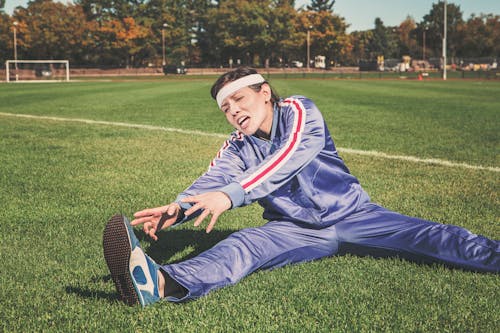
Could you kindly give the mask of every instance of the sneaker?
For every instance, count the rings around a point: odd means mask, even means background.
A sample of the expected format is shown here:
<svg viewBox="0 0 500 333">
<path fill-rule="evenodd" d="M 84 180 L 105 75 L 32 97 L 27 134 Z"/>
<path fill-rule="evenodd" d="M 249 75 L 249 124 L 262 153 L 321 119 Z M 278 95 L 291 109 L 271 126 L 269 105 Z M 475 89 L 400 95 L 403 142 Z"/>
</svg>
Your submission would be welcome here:
<svg viewBox="0 0 500 333">
<path fill-rule="evenodd" d="M 144 252 L 141 248 L 139 243 L 127 218 L 121 215 L 114 215 L 108 222 L 105 228 L 103 236 L 103 242 L 104 256 L 114 283 L 122 301 L 129 305 L 141 304 L 143 307 L 156 302 L 160 300 L 158 285 L 159 266 L 148 256 Z"/>
</svg>

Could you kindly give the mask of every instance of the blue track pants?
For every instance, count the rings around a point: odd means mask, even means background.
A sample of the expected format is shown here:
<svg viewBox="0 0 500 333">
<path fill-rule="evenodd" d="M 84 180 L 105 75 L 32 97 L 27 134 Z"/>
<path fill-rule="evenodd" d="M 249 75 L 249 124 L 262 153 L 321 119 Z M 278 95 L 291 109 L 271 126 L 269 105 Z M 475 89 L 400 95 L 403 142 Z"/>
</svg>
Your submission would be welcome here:
<svg viewBox="0 0 500 333">
<path fill-rule="evenodd" d="M 413 261 L 431 263 L 442 263 L 448 266 L 483 272 L 500 272 L 500 243 L 472 233 L 458 226 L 440 224 L 402 215 L 373 204 L 367 204 L 364 209 L 331 226 L 320 229 L 312 228 L 308 225 L 281 221 L 272 221 L 262 226 L 240 230 L 196 257 L 179 263 L 162 266 L 164 271 L 187 290 L 187 295 L 181 298 L 167 297 L 168 301 L 183 301 L 200 297 L 215 289 L 233 284 L 254 271 L 279 267 L 289 264 L 313 260 L 329 256 L 348 253 L 381 257 L 397 256 Z"/>
</svg>

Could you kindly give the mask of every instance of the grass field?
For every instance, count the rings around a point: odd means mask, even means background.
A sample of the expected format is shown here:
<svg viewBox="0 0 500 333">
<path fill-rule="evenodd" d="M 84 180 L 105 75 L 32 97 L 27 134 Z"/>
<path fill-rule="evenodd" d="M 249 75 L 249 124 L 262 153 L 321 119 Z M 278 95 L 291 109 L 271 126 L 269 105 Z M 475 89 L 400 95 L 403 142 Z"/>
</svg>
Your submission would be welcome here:
<svg viewBox="0 0 500 333">
<path fill-rule="evenodd" d="M 0 330 L 7 332 L 53 331 L 186 332 L 498 332 L 500 327 L 500 276 L 452 270 L 439 266 L 423 266 L 397 259 L 379 259 L 344 256 L 252 274 L 235 286 L 222 289 L 194 302 L 179 305 L 160 303 L 145 309 L 124 306 L 119 302 L 102 255 L 102 232 L 107 219 L 117 211 L 130 215 L 139 209 L 166 204 L 204 171 L 224 140 L 209 133 L 228 133 L 230 129 L 208 94 L 213 79 L 197 79 L 109 82 L 79 82 L 67 84 L 4 84 L 0 86 Z M 500 82 L 484 81 L 318 80 L 276 79 L 271 82 L 281 95 L 303 94 L 313 99 L 321 109 L 338 147 L 426 159 L 434 158 L 481 168 L 422 163 L 345 152 L 341 155 L 375 202 L 405 214 L 462 226 L 494 239 L 500 239 L 499 197 Z M 255 205 L 228 212 L 220 219 L 214 231 L 208 234 L 188 223 L 178 228 L 163 232 L 159 241 L 151 243 L 137 230 L 142 243 L 152 257 L 162 263 L 173 262 L 194 256 L 238 229 L 262 224 L 261 209 Z M 50 119 L 16 117 L 11 114 L 20 114 L 148 125 L 206 132 L 195 135 L 152 128 L 148 129 Z"/>
</svg>

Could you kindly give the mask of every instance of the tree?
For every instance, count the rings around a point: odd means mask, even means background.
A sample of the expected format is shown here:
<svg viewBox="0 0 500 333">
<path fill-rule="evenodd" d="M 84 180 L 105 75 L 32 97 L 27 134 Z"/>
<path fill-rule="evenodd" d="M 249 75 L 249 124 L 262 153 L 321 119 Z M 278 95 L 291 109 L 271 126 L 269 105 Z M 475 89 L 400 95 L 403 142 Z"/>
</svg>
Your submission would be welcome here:
<svg viewBox="0 0 500 333">
<path fill-rule="evenodd" d="M 9 15 L 8 15 L 0 11 L 0 31 L 5 32 L 0 34 L 0 50 L 3 50 L 0 53 L 0 64 L 4 64 L 6 60 L 13 59 L 13 30 L 12 21 Z"/>
<path fill-rule="evenodd" d="M 13 17 L 18 23 L 18 39 L 19 55 L 24 58 L 33 59 L 68 59 L 72 61 L 79 58 L 85 42 L 86 30 L 86 21 L 81 7 L 77 5 L 65 5 L 59 2 L 55 3 L 50 0 L 37 0 L 28 2 L 28 8 L 19 8 L 14 12 Z"/>
<path fill-rule="evenodd" d="M 373 30 L 368 30 L 366 31 L 355 31 L 351 34 L 352 44 L 353 46 L 351 56 L 351 64 L 358 64 L 360 60 L 367 60 L 371 58 L 370 53 L 370 44 L 373 38 Z"/>
<path fill-rule="evenodd" d="M 239 59 L 244 64 L 259 66 L 263 63 L 270 53 L 269 49 L 274 45 L 274 40 L 270 32 L 272 28 L 270 25 L 271 19 L 271 0 L 265 0 L 250 1 L 242 0 L 236 0 L 234 1 L 226 1 L 219 3 L 217 7 L 210 8 L 207 12 L 206 17 L 206 36 L 205 43 L 209 48 L 205 50 L 205 54 L 206 58 L 219 64 L 228 64 L 231 58 L 233 60 Z"/>
<path fill-rule="evenodd" d="M 202 29 L 202 21 L 203 15 L 211 5 L 209 0 L 171 0 L 166 2 L 165 13 L 169 18 L 169 26 L 167 30 L 167 43 L 172 58 L 177 62 L 186 62 L 190 65 L 195 64 L 200 62 L 200 54 L 197 43 Z"/>
<path fill-rule="evenodd" d="M 95 41 L 94 50 L 87 53 L 88 61 L 100 65 L 140 66 L 158 62 L 158 55 L 161 48 L 161 38 L 157 36 L 160 34 L 162 23 L 155 27 L 158 11 L 148 11 L 150 4 L 159 1 L 133 0 L 75 0 L 74 2 L 80 5 L 85 13 L 88 24 L 94 29 L 93 34 Z M 111 40 L 107 38 L 119 38 Z"/>
<path fill-rule="evenodd" d="M 415 21 L 412 17 L 408 16 L 399 26 L 397 30 L 399 34 L 398 39 L 400 56 L 405 55 L 409 55 L 413 58 L 418 58 L 422 56 L 422 53 L 419 54 L 419 45 L 416 40 L 417 34 L 417 26 Z M 417 35 L 420 36 L 420 34 Z"/>
<path fill-rule="evenodd" d="M 0 0 L 0 30 L 6 33 L 0 34 L 0 60 L 13 57 L 13 38 L 12 21 L 17 20 L 17 51 L 20 59 L 51 59 L 60 58 L 69 59 L 73 65 L 144 66 L 151 64 L 161 65 L 164 45 L 167 63 L 185 62 L 192 67 L 201 64 L 228 65 L 231 58 L 234 65 L 243 64 L 258 66 L 267 65 L 284 65 L 293 60 L 306 60 L 306 38 L 309 30 L 311 59 L 318 55 L 325 55 L 329 63 L 353 64 L 362 59 L 374 60 L 380 55 L 389 58 L 408 54 L 414 58 L 422 56 L 424 31 L 426 35 L 426 59 L 435 56 L 440 57 L 443 32 L 443 2 L 433 5 L 428 15 L 418 24 L 409 16 L 397 27 L 387 27 L 378 17 L 372 30 L 346 34 L 348 25 L 344 19 L 333 12 L 334 1 L 311 1 L 308 10 L 295 10 L 295 0 L 234 0 L 230 1 L 194 0 L 75 0 L 66 4 L 49 0 L 34 0 L 28 2 L 27 8 L 18 7 L 12 17 L 1 11 L 5 1 Z M 472 16 L 467 22 L 463 21 L 460 7 L 450 3 L 447 8 L 448 18 L 448 54 L 452 57 L 500 57 L 500 24 L 498 15 L 488 15 Z"/>
<path fill-rule="evenodd" d="M 324 10 L 319 12 L 307 11 L 303 11 L 299 13 L 297 30 L 302 31 L 304 37 L 302 40 L 306 41 L 307 28 L 310 30 L 311 45 L 310 50 L 312 59 L 317 55 L 322 55 L 326 57 L 327 63 L 337 63 L 346 61 L 352 49 L 351 39 L 347 36 L 346 31 L 348 26 L 343 18 L 329 11 Z M 306 47 L 304 42 L 304 47 Z"/>
<path fill-rule="evenodd" d="M 312 0 L 310 5 L 307 6 L 307 10 L 311 11 L 322 12 L 324 11 L 331 12 L 333 11 L 333 6 L 335 2 L 335 0 Z"/>
<path fill-rule="evenodd" d="M 386 58 L 399 58 L 400 56 L 398 46 L 398 36 L 397 38 L 398 29 L 394 27 L 386 27 L 381 19 L 377 17 L 375 20 L 375 27 L 372 31 L 373 33 L 372 38 L 368 45 L 369 58 L 373 60 L 382 54 Z"/>
<path fill-rule="evenodd" d="M 128 67 L 132 66 L 145 65 L 142 61 L 142 59 L 136 59 L 135 56 L 140 50 L 140 46 L 138 40 L 146 38 L 149 34 L 149 30 L 136 24 L 134 18 L 130 17 L 126 17 L 122 19 L 112 19 L 104 20 L 96 32 L 97 32 L 104 50 L 108 51 L 109 54 L 113 54 L 121 62 L 117 65 Z"/>
<path fill-rule="evenodd" d="M 429 52 L 431 56 L 440 57 L 442 50 L 442 43 L 444 28 L 444 3 L 440 2 L 432 5 L 432 8 L 429 13 L 423 17 L 423 21 L 421 25 L 427 27 L 428 31 L 427 35 L 427 43 Z M 460 49 L 463 38 L 463 30 L 462 26 L 464 23 L 460 7 L 452 3 L 447 3 L 447 47 L 448 53 L 452 59 L 456 57 L 457 53 Z"/>
<path fill-rule="evenodd" d="M 284 66 L 294 59 L 297 59 L 297 40 L 299 37 L 299 33 L 297 32 L 295 22 L 297 18 L 297 12 L 295 9 L 295 1 L 275 1 L 271 6 L 270 20 L 269 25 L 270 40 L 273 44 L 265 46 L 266 50 L 270 51 L 270 57 L 272 62 L 280 67 Z"/>
<path fill-rule="evenodd" d="M 163 48 L 163 36 L 165 39 L 165 50 L 167 63 L 178 63 L 183 62 L 192 65 L 198 64 L 201 62 L 199 45 L 204 43 L 204 26 L 206 25 L 204 21 L 205 14 L 213 5 L 211 0 L 151 0 L 146 2 L 140 12 L 142 24 L 150 27 L 152 35 L 149 39 L 150 43 L 149 47 L 153 50 L 154 55 L 160 59 Z M 156 63 L 161 63 L 161 61 L 156 61 Z"/>
<path fill-rule="evenodd" d="M 93 0 L 75 0 L 74 3 L 81 5 L 89 21 L 90 20 L 97 20 L 113 18 L 122 20 L 127 17 L 134 17 L 135 20 L 140 22 L 140 17 L 143 17 L 147 7 L 147 0 L 101 0 L 97 1 Z"/>
<path fill-rule="evenodd" d="M 463 33 L 464 38 L 463 41 L 463 46 L 461 50 L 460 55 L 464 57 L 496 57 L 500 56 L 500 16 L 482 14 L 479 16 L 472 15 L 468 20 L 464 26 Z"/>
<path fill-rule="evenodd" d="M 500 57 L 500 15 L 487 14 L 489 15 L 485 15 L 485 19 L 486 33 L 488 37 L 487 39 L 487 43 L 493 46 L 490 55 L 496 57 Z M 484 56 L 489 55 L 485 53 Z"/>
</svg>

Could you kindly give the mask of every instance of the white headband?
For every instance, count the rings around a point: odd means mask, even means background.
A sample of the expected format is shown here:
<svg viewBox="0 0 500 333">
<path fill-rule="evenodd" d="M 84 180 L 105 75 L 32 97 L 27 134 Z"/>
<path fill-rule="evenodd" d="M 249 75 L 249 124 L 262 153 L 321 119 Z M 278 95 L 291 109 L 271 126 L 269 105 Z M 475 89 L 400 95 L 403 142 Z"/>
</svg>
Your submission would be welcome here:
<svg viewBox="0 0 500 333">
<path fill-rule="evenodd" d="M 218 93 L 216 97 L 217 105 L 221 108 L 223 101 L 229 96 L 242 88 L 252 85 L 265 82 L 266 81 L 262 75 L 258 74 L 251 74 L 240 78 L 225 85 Z"/>
</svg>

